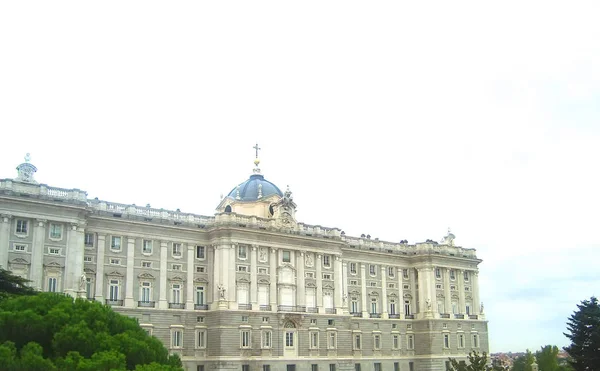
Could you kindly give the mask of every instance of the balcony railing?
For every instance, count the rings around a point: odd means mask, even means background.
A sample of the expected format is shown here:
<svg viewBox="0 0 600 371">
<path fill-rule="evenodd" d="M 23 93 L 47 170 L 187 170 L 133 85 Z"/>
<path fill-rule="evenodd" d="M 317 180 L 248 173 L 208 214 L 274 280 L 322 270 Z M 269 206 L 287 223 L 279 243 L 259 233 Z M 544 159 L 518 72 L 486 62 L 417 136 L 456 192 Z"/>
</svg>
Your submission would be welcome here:
<svg viewBox="0 0 600 371">
<path fill-rule="evenodd" d="M 306 310 L 306 312 L 311 313 L 318 313 L 319 311 L 317 307 L 307 307 Z"/>
<path fill-rule="evenodd" d="M 405 318 L 408 319 L 412 319 L 416 318 L 414 316 L 414 314 L 409 314 L 405 315 Z"/>
<path fill-rule="evenodd" d="M 304 306 L 291 306 L 279 305 L 278 307 L 278 311 L 283 312 L 306 312 L 306 307 Z"/>
<path fill-rule="evenodd" d="M 149 307 L 154 308 L 155 306 L 155 302 L 153 301 L 138 301 L 138 307 Z"/>
<path fill-rule="evenodd" d="M 206 304 L 195 304 L 194 307 L 195 310 L 208 310 L 208 305 Z"/>
<path fill-rule="evenodd" d="M 454 318 L 457 319 L 464 319 L 464 314 L 454 314 Z"/>
<path fill-rule="evenodd" d="M 469 315 L 469 319 L 472 319 L 476 320 L 478 319 L 478 315 Z"/>
<path fill-rule="evenodd" d="M 336 312 L 337 312 L 335 308 L 325 308 L 325 313 L 328 314 L 336 314 Z"/>
<path fill-rule="evenodd" d="M 392 319 L 399 319 L 400 317 L 400 315 L 398 314 L 389 314 L 389 318 Z"/>
<path fill-rule="evenodd" d="M 169 303 L 168 307 L 171 309 L 185 309 L 185 304 L 183 303 Z"/>
<path fill-rule="evenodd" d="M 370 318 L 381 318 L 381 313 L 370 313 Z"/>
<path fill-rule="evenodd" d="M 238 309 L 241 310 L 252 310 L 252 304 L 238 304 Z"/>
<path fill-rule="evenodd" d="M 362 317 L 362 312 L 351 312 L 350 314 L 354 317 Z"/>
<path fill-rule="evenodd" d="M 106 299 L 106 304 L 112 306 L 123 306 L 123 300 L 116 300 Z"/>
<path fill-rule="evenodd" d="M 450 318 L 450 314 L 442 313 L 441 315 L 440 313 L 440 318 L 445 318 L 449 319 Z"/>
<path fill-rule="evenodd" d="M 259 308 L 260 311 L 271 311 L 272 309 L 271 305 L 260 305 Z"/>
</svg>

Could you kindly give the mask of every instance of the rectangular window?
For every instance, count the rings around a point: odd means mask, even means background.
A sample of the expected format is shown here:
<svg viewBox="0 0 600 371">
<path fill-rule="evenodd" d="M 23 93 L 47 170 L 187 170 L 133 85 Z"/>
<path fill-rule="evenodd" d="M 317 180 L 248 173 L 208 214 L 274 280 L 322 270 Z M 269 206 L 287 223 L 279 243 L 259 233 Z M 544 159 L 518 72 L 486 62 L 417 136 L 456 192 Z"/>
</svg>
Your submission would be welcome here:
<svg viewBox="0 0 600 371">
<path fill-rule="evenodd" d="M 28 228 L 28 221 L 19 219 L 19 220 L 16 221 L 16 233 L 19 234 L 27 234 Z"/>
<path fill-rule="evenodd" d="M 258 269 L 258 273 L 261 274 L 267 275 L 268 273 L 268 268 L 263 267 L 259 267 Z"/>
<path fill-rule="evenodd" d="M 93 247 L 94 245 L 94 234 L 92 233 L 85 233 L 84 238 L 84 245 L 88 247 Z"/>
<path fill-rule="evenodd" d="M 269 317 L 262 317 L 262 322 L 265 323 L 269 323 Z"/>
<path fill-rule="evenodd" d="M 358 285 L 358 281 L 356 280 L 350 280 L 350 283 L 348 284 L 353 285 Z"/>
<path fill-rule="evenodd" d="M 393 314 L 392 315 L 396 314 L 396 304 L 394 300 L 392 299 L 389 304 L 389 314 Z"/>
<path fill-rule="evenodd" d="M 441 269 L 439 268 L 435 268 L 435 277 L 438 279 L 442 278 L 441 277 Z"/>
<path fill-rule="evenodd" d="M 381 364 L 382 363 L 374 363 L 374 371 L 382 371 Z"/>
<path fill-rule="evenodd" d="M 196 273 L 205 273 L 205 267 L 203 266 L 196 266 Z"/>
<path fill-rule="evenodd" d="M 287 348 L 291 348 L 294 347 L 294 332 L 292 331 L 286 331 L 285 336 L 285 345 Z"/>
<path fill-rule="evenodd" d="M 412 362 L 409 362 L 409 371 L 414 371 L 414 362 L 410 361 Z"/>
<path fill-rule="evenodd" d="M 272 332 L 269 330 L 263 330 L 262 333 L 262 347 L 267 349 L 272 347 Z"/>
<path fill-rule="evenodd" d="M 141 285 L 141 302 L 147 303 L 151 301 L 151 284 L 148 282 L 142 282 Z"/>
<path fill-rule="evenodd" d="M 181 271 L 182 269 L 182 265 L 180 264 L 172 264 L 172 270 L 175 271 Z"/>
<path fill-rule="evenodd" d="M 379 334 L 375 335 L 374 336 L 374 350 L 380 350 L 381 348 L 381 335 L 377 335 Z"/>
<path fill-rule="evenodd" d="M 369 265 L 369 272 L 371 276 L 375 276 L 376 274 L 376 265 Z"/>
<path fill-rule="evenodd" d="M 445 349 L 448 349 L 450 347 L 449 342 L 449 334 L 443 334 L 443 345 Z"/>
<path fill-rule="evenodd" d="M 49 248 L 49 254 L 55 255 L 59 255 L 60 253 L 60 249 L 56 248 Z"/>
<path fill-rule="evenodd" d="M 93 299 L 93 295 L 92 288 L 93 287 L 91 278 L 86 278 L 85 286 L 86 290 L 86 298 L 91 299 Z"/>
<path fill-rule="evenodd" d="M 48 278 L 48 292 L 57 292 L 57 278 L 53 277 L 49 277 L 51 278 Z"/>
<path fill-rule="evenodd" d="M 283 251 L 282 254 L 282 258 L 283 262 L 291 262 L 291 255 L 290 251 Z"/>
<path fill-rule="evenodd" d="M 330 280 L 332 279 L 332 275 L 330 274 L 323 274 L 323 279 L 326 280 Z"/>
<path fill-rule="evenodd" d="M 172 246 L 172 256 L 175 257 L 181 257 L 182 255 L 182 251 L 181 244 L 179 243 L 173 243 Z"/>
<path fill-rule="evenodd" d="M 24 251 L 22 252 L 26 251 L 26 245 L 19 244 L 15 244 L 14 246 L 14 250 L 17 251 Z"/>
<path fill-rule="evenodd" d="M 323 255 L 323 266 L 328 268 L 331 267 L 330 255 Z"/>
<path fill-rule="evenodd" d="M 361 364 L 359 363 L 355 363 L 354 367 L 355 371 L 361 371 Z"/>
<path fill-rule="evenodd" d="M 440 284 L 436 284 L 436 290 L 438 290 L 442 289 L 442 285 Z"/>
<path fill-rule="evenodd" d="M 196 246 L 196 259 L 205 259 L 205 247 L 203 246 Z"/>
<path fill-rule="evenodd" d="M 328 319 L 328 326 L 334 326 L 335 324 L 335 320 L 331 319 Z"/>
<path fill-rule="evenodd" d="M 121 249 L 121 237 L 116 236 L 112 236 L 111 239 L 111 249 L 116 251 L 120 251 Z"/>
<path fill-rule="evenodd" d="M 270 366 L 271 365 L 263 365 L 263 371 L 271 371 Z"/>
<path fill-rule="evenodd" d="M 336 364 L 329 364 L 329 371 L 336 371 Z"/>
<path fill-rule="evenodd" d="M 350 273 L 352 274 L 356 274 L 357 272 L 357 268 L 356 263 L 350 263 Z"/>
<path fill-rule="evenodd" d="M 196 287 L 195 304 L 198 305 L 204 305 L 205 301 L 205 294 L 204 287 L 202 286 L 198 286 Z"/>
<path fill-rule="evenodd" d="M 248 267 L 243 265 L 239 265 L 238 268 L 238 272 L 246 272 L 248 271 Z"/>
<path fill-rule="evenodd" d="M 53 239 L 61 239 L 62 237 L 62 225 L 58 224 L 51 223 L 50 226 L 50 238 Z"/>
<path fill-rule="evenodd" d="M 311 371 L 318 371 L 318 364 L 311 364 Z"/>
<path fill-rule="evenodd" d="M 242 371 L 250 371 L 250 366 L 246 364 L 244 365 L 242 365 Z"/>
<path fill-rule="evenodd" d="M 388 283 L 388 288 L 394 289 L 396 287 L 395 284 L 396 283 Z"/>
<path fill-rule="evenodd" d="M 141 266 L 144 268 L 151 268 L 152 266 L 152 262 L 148 261 L 142 261 Z"/>
<path fill-rule="evenodd" d="M 369 285 L 372 287 L 377 287 L 377 282 L 373 281 L 368 283 L 370 284 Z"/>
<path fill-rule="evenodd" d="M 403 278 L 405 279 L 409 279 L 409 271 L 410 270 L 406 269 L 401 270 L 403 271 Z"/>
<path fill-rule="evenodd" d="M 355 334 L 354 337 L 354 350 L 361 350 L 361 335 L 359 334 Z"/>
<path fill-rule="evenodd" d="M 404 284 L 403 287 L 403 289 L 408 290 L 410 289 L 410 285 L 408 284 Z"/>
<path fill-rule="evenodd" d="M 393 335 L 392 336 L 392 349 L 396 349 L 394 350 L 400 349 L 399 336 L 400 335 L 395 334 Z"/>
<path fill-rule="evenodd" d="M 200 323 L 204 323 L 204 316 L 197 316 L 197 322 Z"/>
<path fill-rule="evenodd" d="M 152 241 L 150 240 L 143 240 L 142 252 L 146 254 L 151 254 L 152 252 Z"/>
<path fill-rule="evenodd" d="M 395 268 L 393 267 L 388 267 L 388 275 L 391 277 L 395 277 Z"/>
<path fill-rule="evenodd" d="M 110 280 L 109 287 L 109 299 L 110 301 L 114 301 L 119 300 L 119 281 L 117 280 Z"/>
<path fill-rule="evenodd" d="M 410 334 L 408 335 L 407 336 L 407 349 L 410 350 L 414 350 L 414 335 Z"/>
<path fill-rule="evenodd" d="M 317 320 L 313 318 L 313 319 L 310 320 L 311 325 L 315 325 L 317 324 Z"/>
<path fill-rule="evenodd" d="M 181 348 L 182 344 L 182 331 L 180 330 L 176 330 L 172 331 L 172 347 L 175 348 Z"/>
<path fill-rule="evenodd" d="M 472 336 L 473 344 L 473 348 L 478 348 L 479 346 L 479 338 L 477 334 L 473 334 Z"/>
<path fill-rule="evenodd" d="M 392 371 L 400 371 L 400 369 L 399 362 L 394 362 L 394 370 Z"/>
<path fill-rule="evenodd" d="M 465 282 L 469 282 L 469 272 L 465 271 L 464 272 L 463 277 L 464 275 L 464 280 Z"/>
<path fill-rule="evenodd" d="M 350 312 L 353 313 L 359 313 L 359 304 L 357 298 L 352 298 L 351 303 L 351 308 Z"/>
<path fill-rule="evenodd" d="M 89 263 L 93 262 L 93 260 L 92 256 L 84 256 L 84 262 Z"/>
<path fill-rule="evenodd" d="M 310 348 L 313 349 L 318 349 L 319 345 L 319 333 L 315 331 L 311 332 L 310 333 Z"/>
<path fill-rule="evenodd" d="M 243 260 L 247 259 L 247 247 L 245 246 L 238 246 L 238 258 Z"/>
<path fill-rule="evenodd" d="M 371 312 L 369 313 L 375 314 L 380 313 L 377 311 L 378 307 L 377 299 L 372 299 L 371 302 Z"/>
<path fill-rule="evenodd" d="M 246 322 L 247 324 L 249 317 L 247 316 L 241 316 L 241 320 L 242 322 Z"/>
<path fill-rule="evenodd" d="M 314 278 L 314 272 L 306 272 L 305 275 L 306 278 Z"/>
<path fill-rule="evenodd" d="M 464 334 L 458 334 L 458 348 L 462 348 L 461 349 L 465 347 L 464 340 Z"/>
<path fill-rule="evenodd" d="M 455 280 L 456 276 L 455 278 L 455 270 L 451 269 L 453 270 L 450 270 L 449 275 L 451 280 Z"/>
<path fill-rule="evenodd" d="M 197 348 L 203 349 L 206 348 L 206 330 L 198 330 L 197 343 Z"/>
<path fill-rule="evenodd" d="M 171 303 L 176 304 L 182 303 L 181 302 L 181 285 L 179 284 L 173 284 L 172 287 Z"/>
<path fill-rule="evenodd" d="M 242 330 L 240 334 L 241 349 L 242 348 L 250 348 L 250 331 L 248 330 Z"/>
</svg>

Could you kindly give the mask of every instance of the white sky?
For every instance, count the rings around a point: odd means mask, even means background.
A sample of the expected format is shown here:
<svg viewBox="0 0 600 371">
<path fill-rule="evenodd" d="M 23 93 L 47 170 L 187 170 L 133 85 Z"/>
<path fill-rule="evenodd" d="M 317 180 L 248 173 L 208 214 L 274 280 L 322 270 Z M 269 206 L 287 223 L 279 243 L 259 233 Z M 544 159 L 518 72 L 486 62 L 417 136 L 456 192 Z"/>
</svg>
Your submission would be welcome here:
<svg viewBox="0 0 600 371">
<path fill-rule="evenodd" d="M 343 1 L 113 2 L 0 2 L 0 178 L 13 178 L 25 152 L 31 152 L 40 183 L 87 190 L 89 197 L 211 215 L 220 198 L 251 173 L 254 142 L 260 142 L 263 174 L 282 188 L 290 184 L 303 222 L 341 228 L 351 235 L 369 234 L 387 241 L 440 239 L 450 226 L 460 245 L 479 250 L 482 296 L 489 321 L 491 351 L 537 349 L 544 344 L 566 345 L 565 322 L 579 301 L 600 294 L 598 213 L 600 209 L 598 160 L 600 156 L 600 27 L 598 2 L 472 2 L 416 3 Z"/>
</svg>

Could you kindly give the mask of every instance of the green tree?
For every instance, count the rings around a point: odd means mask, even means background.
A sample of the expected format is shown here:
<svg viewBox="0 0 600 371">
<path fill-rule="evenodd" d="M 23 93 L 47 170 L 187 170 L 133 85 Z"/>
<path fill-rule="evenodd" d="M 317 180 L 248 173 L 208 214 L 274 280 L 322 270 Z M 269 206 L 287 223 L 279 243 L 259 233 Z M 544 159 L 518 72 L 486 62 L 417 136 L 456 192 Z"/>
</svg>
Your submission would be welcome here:
<svg viewBox="0 0 600 371">
<path fill-rule="evenodd" d="M 488 358 L 486 352 L 481 353 L 474 351 L 469 353 L 468 357 L 468 363 L 460 362 L 453 358 L 449 358 L 450 364 L 449 371 L 504 371 L 505 369 L 501 363 L 495 362 L 496 364 L 488 365 Z"/>
<path fill-rule="evenodd" d="M 557 346 L 547 345 L 543 347 L 535 354 L 539 370 L 544 371 L 560 371 L 561 369 L 558 363 L 558 356 L 559 350 Z"/>
<path fill-rule="evenodd" d="M 512 371 L 532 371 L 532 367 L 531 366 L 536 358 L 534 356 L 528 349 L 525 354 L 521 356 L 519 356 L 514 360 L 513 365 Z"/>
<path fill-rule="evenodd" d="M 29 281 L 19 276 L 14 275 L 10 272 L 4 269 L 0 268 L 0 300 L 6 299 L 8 297 L 15 295 L 31 295 L 35 293 L 35 290 L 28 286 Z"/>
<path fill-rule="evenodd" d="M 164 371 L 181 370 L 181 360 L 176 356 L 170 356 L 167 350 L 159 340 L 150 336 L 141 328 L 136 320 L 120 315 L 107 306 L 81 299 L 74 300 L 68 296 L 40 292 L 38 295 L 12 297 L 0 303 L 0 356 L 4 355 L 9 359 L 16 359 L 17 371 L 27 362 L 26 370 L 50 370 L 54 369 L 71 371 L 114 370 L 134 370 L 141 365 L 153 364 L 165 366 Z"/>
<path fill-rule="evenodd" d="M 570 356 L 570 364 L 575 371 L 583 371 L 600 370 L 600 305 L 596 297 L 591 297 L 590 300 L 585 300 L 576 306 L 579 308 L 569 318 L 567 325 L 568 332 L 564 335 L 572 342 L 569 346 L 564 348 Z"/>
</svg>

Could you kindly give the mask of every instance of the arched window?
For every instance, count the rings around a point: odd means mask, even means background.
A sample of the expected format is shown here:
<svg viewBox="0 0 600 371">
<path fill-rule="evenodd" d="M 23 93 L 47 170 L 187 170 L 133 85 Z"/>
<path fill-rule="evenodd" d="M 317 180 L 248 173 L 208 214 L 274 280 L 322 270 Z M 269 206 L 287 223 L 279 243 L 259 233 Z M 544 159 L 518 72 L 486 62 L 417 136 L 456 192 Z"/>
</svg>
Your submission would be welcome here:
<svg viewBox="0 0 600 371">
<path fill-rule="evenodd" d="M 288 321 L 284 324 L 284 328 L 296 328 L 296 326 L 293 321 Z"/>
<path fill-rule="evenodd" d="M 232 209 L 230 205 L 227 205 L 225 209 L 226 214 L 227 213 L 231 213 L 232 211 Z"/>
</svg>

